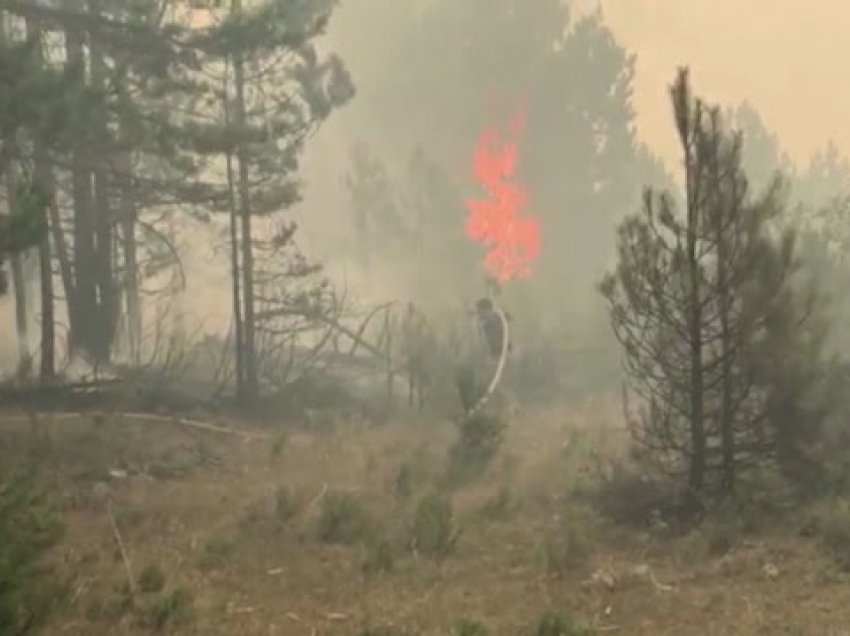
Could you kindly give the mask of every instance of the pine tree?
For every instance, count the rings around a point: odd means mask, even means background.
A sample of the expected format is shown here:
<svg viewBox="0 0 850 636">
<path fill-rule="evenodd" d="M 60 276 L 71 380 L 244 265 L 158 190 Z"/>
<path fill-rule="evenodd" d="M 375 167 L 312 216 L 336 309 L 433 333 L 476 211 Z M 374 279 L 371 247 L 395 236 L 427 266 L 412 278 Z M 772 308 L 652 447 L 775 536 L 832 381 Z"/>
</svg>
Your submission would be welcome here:
<svg viewBox="0 0 850 636">
<path fill-rule="evenodd" d="M 134 101 L 128 95 L 142 87 L 148 97 L 160 90 L 163 84 L 177 85 L 174 68 L 187 62 L 177 56 L 177 34 L 158 23 L 161 16 L 152 2 L 129 5 L 102 5 L 92 0 L 60 8 L 12 2 L 4 5 L 13 20 L 24 21 L 26 45 L 33 51 L 32 63 L 41 76 L 61 78 L 60 89 L 37 101 L 24 149 L 25 158 L 46 189 L 56 192 L 48 207 L 51 240 L 41 246 L 43 372 L 51 374 L 53 286 L 51 260 L 57 258 L 68 313 L 72 351 L 81 351 L 97 363 L 109 360 L 118 322 L 122 284 L 115 240 L 119 217 L 117 200 L 129 197 L 128 144 L 135 142 L 135 151 L 140 154 L 162 144 L 168 118 L 153 117 L 144 97 Z M 58 50 L 54 33 L 66 34 L 64 47 Z M 71 219 L 63 213 L 68 204 L 75 210 Z M 132 247 L 124 240 L 123 249 L 132 255 Z M 132 127 L 136 136 L 126 134 Z"/>
<path fill-rule="evenodd" d="M 267 307 L 259 314 L 257 303 L 271 301 L 257 297 L 257 278 L 277 278 L 283 274 L 258 271 L 254 261 L 267 255 L 274 261 L 275 252 L 283 252 L 296 228 L 275 218 L 299 199 L 300 185 L 295 175 L 306 139 L 331 112 L 353 96 L 353 86 L 341 62 L 334 54 L 321 59 L 313 41 L 323 33 L 335 3 L 329 0 L 295 4 L 282 0 L 267 0 L 244 7 L 237 1 L 223 10 L 219 24 L 196 34 L 187 43 L 207 60 L 198 76 L 220 97 L 218 112 L 224 120 L 214 124 L 194 123 L 188 135 L 195 149 L 211 160 L 225 163 L 226 182 L 209 204 L 212 211 L 229 211 L 231 221 L 234 318 L 236 325 L 237 394 L 242 402 L 255 398 L 260 392 L 257 335 L 259 325 L 271 312 Z M 288 276 L 313 274 L 315 268 L 304 266 L 297 255 Z M 254 218 L 265 220 L 265 237 L 257 236 Z"/>
<path fill-rule="evenodd" d="M 619 261 L 616 274 L 608 275 L 600 287 L 609 304 L 614 331 L 623 348 L 625 366 L 633 389 L 641 397 L 641 413 L 632 424 L 634 435 L 649 457 L 671 472 L 685 475 L 692 503 L 709 492 L 732 492 L 739 472 L 755 466 L 774 465 L 786 470 L 804 465 L 805 449 L 816 437 L 826 411 L 815 411 L 806 406 L 813 393 L 823 388 L 822 326 L 817 321 L 820 298 L 801 281 L 793 231 L 782 229 L 781 220 L 786 211 L 781 183 L 777 180 L 759 197 L 752 196 L 742 165 L 742 137 L 721 120 L 720 111 L 691 96 L 686 68 L 670 91 L 684 159 L 685 213 L 678 214 L 671 195 L 645 192 L 643 211 L 624 222 L 619 231 Z M 805 413 L 805 419 L 788 419 L 786 413 Z"/>
</svg>

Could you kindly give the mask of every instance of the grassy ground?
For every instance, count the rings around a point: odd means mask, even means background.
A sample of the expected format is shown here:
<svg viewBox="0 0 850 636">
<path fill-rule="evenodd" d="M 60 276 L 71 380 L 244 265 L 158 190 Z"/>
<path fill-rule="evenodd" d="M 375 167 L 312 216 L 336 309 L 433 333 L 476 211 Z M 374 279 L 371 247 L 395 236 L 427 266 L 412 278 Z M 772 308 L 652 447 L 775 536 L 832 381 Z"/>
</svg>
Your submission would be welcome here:
<svg viewBox="0 0 850 636">
<path fill-rule="evenodd" d="M 0 459 L 36 457 L 60 502 L 67 535 L 52 556 L 70 582 L 68 605 L 53 619 L 47 633 L 76 635 L 169 633 L 215 635 L 558 634 L 536 630 L 543 615 L 551 611 L 604 635 L 850 634 L 849 579 L 814 543 L 784 530 L 748 535 L 718 531 L 716 524 L 680 537 L 613 526 L 569 493 L 576 484 L 592 477 L 621 446 L 617 410 L 600 400 L 551 411 L 524 414 L 510 426 L 505 447 L 484 476 L 461 488 L 440 488 L 447 448 L 455 435 L 451 424 L 421 418 L 375 426 L 356 422 L 325 422 L 320 430 L 302 430 L 251 440 L 161 423 L 82 420 L 0 423 Z M 116 540 L 113 518 L 126 550 L 133 579 L 133 592 Z"/>
</svg>

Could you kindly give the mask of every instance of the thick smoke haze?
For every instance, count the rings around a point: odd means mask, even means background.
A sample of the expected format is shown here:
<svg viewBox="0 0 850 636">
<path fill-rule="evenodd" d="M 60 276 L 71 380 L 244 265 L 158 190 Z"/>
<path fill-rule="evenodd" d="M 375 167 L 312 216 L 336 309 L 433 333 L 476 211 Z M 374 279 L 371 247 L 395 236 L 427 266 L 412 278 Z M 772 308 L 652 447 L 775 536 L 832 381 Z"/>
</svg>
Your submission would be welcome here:
<svg viewBox="0 0 850 636">
<path fill-rule="evenodd" d="M 710 101 L 731 107 L 746 103 L 753 107 L 767 134 L 775 134 L 779 152 L 787 153 L 797 170 L 804 171 L 813 155 L 833 140 L 842 155 L 850 146 L 850 135 L 843 123 L 850 108 L 850 92 L 834 79 L 848 75 L 850 60 L 834 54 L 846 36 L 846 8 L 841 2 L 822 2 L 802 13 L 799 3 L 786 0 L 771 4 L 769 12 L 760 3 L 682 1 L 656 2 L 612 0 L 570 2 L 570 23 L 573 27 L 582 16 L 601 13 L 603 26 L 610 29 L 616 43 L 635 56 L 632 103 L 637 140 L 663 161 L 665 169 L 678 185 L 680 158 L 667 95 L 670 82 L 680 64 L 690 65 L 699 93 Z M 480 82 L 475 76 L 458 79 L 459 72 L 435 59 L 432 74 L 444 73 L 443 91 L 424 104 L 408 103 L 409 124 L 399 120 L 398 109 L 386 108 L 394 89 L 402 102 L 417 76 L 413 69 L 422 68 L 423 62 L 397 56 L 417 14 L 424 15 L 447 3 L 436 1 L 404 4 L 379 0 L 342 3 L 328 32 L 328 45 L 345 59 L 358 86 L 358 97 L 319 132 L 307 150 L 304 163 L 305 201 L 294 213 L 305 231 L 301 239 L 312 244 L 320 258 L 329 257 L 333 268 L 332 236 L 345 233 L 348 202 L 339 175 L 348 168 L 348 147 L 356 140 L 365 140 L 396 176 L 402 171 L 412 146 L 421 142 L 455 178 L 464 195 L 474 186 L 467 163 L 477 128 L 444 132 L 440 109 L 448 102 L 482 104 L 478 126 L 485 127 L 503 109 L 514 107 L 509 98 L 501 106 L 494 96 L 501 88 L 502 94 L 521 100 L 526 76 L 535 74 L 517 63 L 522 43 L 505 43 L 499 56 L 483 61 L 482 74 L 504 67 L 503 84 Z M 570 273 L 582 303 L 595 302 L 591 290 L 600 267 L 588 263 L 587 270 Z M 581 236 L 586 232 L 575 209 L 564 209 L 562 214 L 573 219 L 566 232 Z M 635 196 L 627 203 L 620 200 L 614 218 L 632 211 L 639 203 Z M 552 165 L 544 182 L 558 180 L 571 167 Z M 614 244 L 613 222 L 608 233 L 593 238 Z M 390 291 L 373 276 L 379 295 Z M 750 166 L 768 175 L 775 166 Z M 439 36 L 434 34 L 435 58 L 440 54 Z M 477 86 L 488 85 L 494 92 L 481 95 Z M 397 283 L 393 292 L 404 294 L 404 282 Z M 469 70 L 476 66 L 457 60 L 458 65 Z M 644 179 L 645 185 L 658 185 L 658 179 Z M 750 164 L 762 161 L 749 152 Z M 436 104 L 431 125 L 427 113 Z M 592 79 L 577 77 L 576 81 L 589 83 Z"/>
<path fill-rule="evenodd" d="M 845 124 L 850 107 L 850 90 L 840 79 L 850 74 L 850 58 L 838 53 L 846 47 L 850 7 L 840 0 L 827 0 L 806 4 L 793 0 L 775 0 L 768 4 L 754 1 L 648 0 L 581 0 L 573 4 L 591 12 L 598 7 L 619 42 L 638 55 L 634 99 L 640 136 L 672 167 L 678 166 L 676 139 L 670 123 L 670 108 L 664 97 L 677 65 L 689 64 L 702 96 L 718 104 L 736 104 L 748 100 L 759 112 L 768 128 L 776 133 L 794 161 L 805 164 L 812 155 L 832 139 L 845 155 L 850 149 L 850 131 Z"/>
<path fill-rule="evenodd" d="M 302 200 L 290 213 L 301 229 L 296 239 L 309 258 L 322 263 L 333 282 L 350 288 L 364 302 L 416 298 L 445 311 L 456 311 L 481 289 L 480 250 L 463 242 L 464 199 L 477 193 L 470 164 L 476 138 L 482 129 L 505 120 L 518 106 L 529 105 L 531 156 L 521 157 L 531 194 L 530 206 L 544 212 L 543 273 L 536 282 L 515 292 L 516 299 L 556 308 L 552 316 L 535 318 L 530 330 L 555 322 L 569 322 L 576 340 L 603 338 L 606 329 L 594 285 L 612 260 L 615 221 L 636 208 L 643 185 L 669 185 L 658 164 L 635 162 L 624 149 L 630 144 L 645 145 L 634 152 L 658 156 L 673 183 L 678 183 L 680 160 L 666 92 L 677 65 L 689 64 L 699 92 L 708 100 L 732 107 L 745 102 L 752 106 L 767 138 L 801 170 L 831 140 L 842 155 L 850 148 L 850 132 L 843 124 L 850 109 L 850 91 L 834 78 L 847 76 L 850 60 L 834 53 L 845 39 L 847 10 L 841 2 L 820 2 L 802 12 L 798 2 L 779 0 L 767 11 L 756 2 L 578 0 L 560 9 L 557 0 L 530 3 L 516 15 L 494 10 L 489 23 L 483 3 L 470 3 L 468 9 L 446 0 L 361 0 L 340 3 L 321 46 L 343 58 L 357 86 L 356 98 L 332 115 L 308 142 L 300 170 L 304 185 Z M 624 139 L 608 169 L 613 176 L 612 193 L 592 202 L 576 193 L 576 183 L 586 186 L 592 177 L 581 160 L 593 146 L 567 125 L 547 139 L 550 121 L 559 122 L 558 92 L 578 88 L 592 96 L 593 74 L 564 66 L 564 87 L 547 94 L 545 72 L 539 42 L 558 37 L 559 18 L 572 30 L 587 15 L 610 34 L 606 45 L 624 60 L 634 54 L 634 76 L 617 87 L 634 113 L 613 113 L 624 128 L 607 133 Z M 439 207 L 443 225 L 455 242 L 416 256 L 403 248 L 380 266 L 362 267 L 351 250 L 354 230 L 351 194 L 345 182 L 352 169 L 351 148 L 360 143 L 383 167 L 393 195 L 408 207 L 411 158 L 416 149 L 450 183 L 429 205 Z M 181 237 L 190 292 L 182 304 L 186 324 L 220 333 L 230 325 L 226 258 L 212 256 L 210 230 L 190 225 Z M 750 167 L 769 175 L 772 150 Z M 9 298 L 0 303 L 2 319 L 11 325 L 12 303 Z M 3 351 L 15 351 L 13 334 L 9 329 L 2 334 Z M 431 280 L 411 278 L 411 271 L 435 269 Z M 577 37 L 570 47 L 595 46 Z M 634 131 L 633 143 L 624 138 L 628 128 Z M 450 260 L 438 256 L 441 251 L 454 253 Z M 385 229 L 387 242 L 392 242 L 393 229 Z M 561 148 L 576 144 L 572 156 Z"/>
<path fill-rule="evenodd" d="M 850 636 L 850 167 L 850 0 L 248 0 L 7 0 L 0 10 L 0 636 L 15 634 L 320 634 L 324 636 L 817 634 Z"/>
</svg>

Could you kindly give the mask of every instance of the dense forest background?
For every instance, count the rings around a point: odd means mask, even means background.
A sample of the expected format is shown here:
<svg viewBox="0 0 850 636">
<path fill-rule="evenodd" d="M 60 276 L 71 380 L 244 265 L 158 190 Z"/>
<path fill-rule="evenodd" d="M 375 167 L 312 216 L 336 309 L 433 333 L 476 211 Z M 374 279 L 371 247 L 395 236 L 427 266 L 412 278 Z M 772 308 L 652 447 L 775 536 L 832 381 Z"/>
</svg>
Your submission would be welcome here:
<svg viewBox="0 0 850 636">
<path fill-rule="evenodd" d="M 556 0 L 528 3 L 501 1 L 494 7 L 442 2 L 398 3 L 370 0 L 366 8 L 339 7 L 328 36 L 316 40 L 317 51 L 333 46 L 352 70 L 358 96 L 323 126 L 302 134 L 263 171 L 287 171 L 269 178 L 304 185 L 300 195 L 278 183 L 274 227 L 294 220 L 302 230 L 291 237 L 337 283 L 369 302 L 401 297 L 422 303 L 433 319 L 449 320 L 482 289 L 478 248 L 463 237 L 464 199 L 477 191 L 469 170 L 472 150 L 480 130 L 523 111 L 529 123 L 520 144 L 522 178 L 531 194 L 531 210 L 541 218 L 545 239 L 534 279 L 511 286 L 508 301 L 523 304 L 516 328 L 529 348 L 553 336 L 567 354 L 583 347 L 613 347 L 595 285 L 613 261 L 613 227 L 635 207 L 644 186 L 670 186 L 677 166 L 664 166 L 641 140 L 632 103 L 636 57 L 619 45 L 599 12 L 575 12 Z M 189 173 L 215 175 L 224 189 L 226 147 L 198 149 L 197 141 L 168 139 L 171 149 L 153 147 L 167 140 L 161 131 L 139 135 L 132 165 L 151 194 L 131 202 L 112 197 L 110 214 L 131 204 L 140 209 L 139 248 L 158 262 L 129 277 L 113 262 L 111 277 L 116 296 L 106 331 L 127 336 L 134 312 L 144 313 L 149 324 L 167 318 L 183 330 L 220 335 L 232 326 L 231 305 L 226 296 L 232 273 L 227 254 L 226 203 L 198 190 L 164 193 Z M 195 109 L 188 119 L 169 114 L 168 125 L 183 126 L 211 113 L 216 82 L 226 81 L 226 67 L 212 58 L 222 53 L 197 44 L 201 81 L 163 43 L 157 68 L 136 69 L 140 61 L 112 63 L 122 52 L 113 42 L 85 54 L 105 57 L 103 80 L 90 68 L 83 83 L 93 92 L 117 72 L 131 88 L 105 97 L 101 106 L 114 120 L 115 136 L 132 114 L 136 129 L 153 125 L 153 116 L 163 116 L 162 99 Z M 792 182 L 791 194 L 808 220 L 829 206 L 834 217 L 848 180 L 848 163 L 831 144 L 804 165 L 794 165 L 749 103 L 730 107 L 730 115 L 745 134 L 744 162 L 755 186 L 765 184 L 774 170 L 781 168 Z M 37 280 L 34 254 L 22 258 L 20 275 L 30 293 L 19 296 L 29 311 L 17 315 L 30 349 L 37 347 Z M 151 298 L 139 310 L 132 287 L 158 275 L 160 288 L 170 258 L 186 285 L 170 285 L 166 310 Z M 215 15 L 198 9 L 173 11 L 143 37 L 168 40 L 167 29 L 193 30 Z M 53 15 L 42 46 L 51 65 L 60 70 L 72 51 L 46 37 L 66 27 Z M 20 10 L 7 13 L 8 42 L 26 40 L 26 21 L 38 17 Z M 353 15 L 368 8 L 382 37 L 364 42 Z M 14 337 L 4 330 L 4 366 L 15 366 Z M 59 179 L 69 211 L 83 190 Z M 119 27 L 140 20 L 144 12 L 121 10 Z M 298 174 L 291 163 L 303 148 L 306 165 Z M 55 285 L 65 285 L 74 275 L 67 265 Z M 4 302 L 5 321 L 13 320 L 13 302 Z M 80 124 L 68 118 L 63 125 L 79 134 Z M 279 80 L 270 76 L 248 78 L 271 85 Z M 122 190 L 121 179 L 112 178 L 109 189 Z M 68 107 L 89 111 L 94 101 Z M 31 163 L 36 147 L 24 145 Z M 112 38 L 91 28 L 91 37 Z M 439 48 L 434 46 L 433 33 L 441 33 Z M 61 249 L 54 247 L 53 259 L 61 259 Z M 224 70 L 208 76 L 216 63 Z M 75 259 L 72 241 L 65 250 Z M 64 154 L 74 156 L 70 140 Z"/>
</svg>

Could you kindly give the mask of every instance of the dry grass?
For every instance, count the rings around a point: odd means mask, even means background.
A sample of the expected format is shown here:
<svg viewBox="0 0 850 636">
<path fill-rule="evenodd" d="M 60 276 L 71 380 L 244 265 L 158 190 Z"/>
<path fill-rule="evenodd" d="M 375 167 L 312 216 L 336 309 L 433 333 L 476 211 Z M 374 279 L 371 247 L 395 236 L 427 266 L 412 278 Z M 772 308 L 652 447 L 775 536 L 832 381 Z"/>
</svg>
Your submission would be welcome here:
<svg viewBox="0 0 850 636">
<path fill-rule="evenodd" d="M 450 423 L 419 421 L 372 427 L 352 424 L 327 433 L 290 432 L 286 437 L 247 440 L 159 425 L 78 422 L 45 423 L 37 439 L 22 430 L 25 424 L 0 425 L 1 448 L 24 447 L 47 468 L 65 496 L 67 535 L 56 556 L 75 582 L 69 608 L 55 619 L 49 633 L 92 636 L 167 632 L 183 634 L 352 635 L 369 626 L 395 626 L 400 634 L 447 635 L 460 624 L 482 623 L 494 635 L 532 634 L 541 617 L 550 610 L 578 618 L 601 633 L 632 635 L 838 634 L 850 621 L 850 606 L 846 602 L 847 578 L 833 567 L 814 542 L 793 537 L 739 538 L 718 557 L 708 548 L 711 538 L 697 532 L 674 540 L 609 526 L 563 496 L 589 475 L 618 451 L 617 405 L 600 400 L 565 409 L 525 414 L 508 428 L 506 446 L 483 478 L 455 490 L 439 490 L 446 453 L 455 433 Z M 409 549 L 417 504 L 436 490 L 451 502 L 460 533 L 446 558 L 433 559 Z M 319 519 L 330 495 L 357 502 L 367 522 L 344 543 L 319 540 Z M 142 584 L 134 600 L 128 599 L 126 575 L 102 499 L 109 500 L 135 572 L 162 573 L 155 585 Z M 580 535 L 578 558 L 547 568 L 547 538 L 562 540 L 571 533 Z M 397 492 L 400 466 L 408 465 L 404 497 Z M 108 471 L 119 466 L 129 475 L 110 478 Z M 380 567 L 364 567 L 371 557 Z"/>
</svg>

